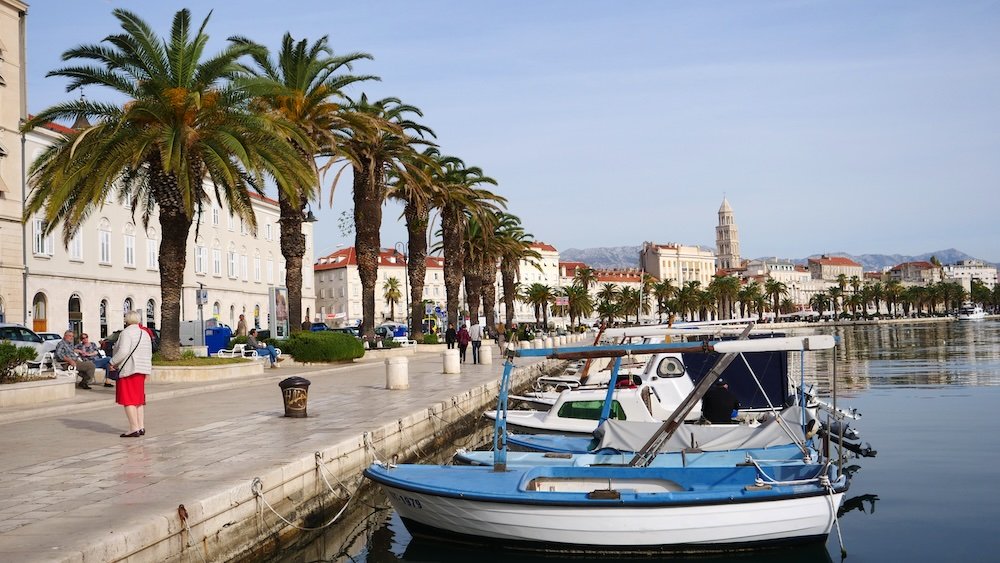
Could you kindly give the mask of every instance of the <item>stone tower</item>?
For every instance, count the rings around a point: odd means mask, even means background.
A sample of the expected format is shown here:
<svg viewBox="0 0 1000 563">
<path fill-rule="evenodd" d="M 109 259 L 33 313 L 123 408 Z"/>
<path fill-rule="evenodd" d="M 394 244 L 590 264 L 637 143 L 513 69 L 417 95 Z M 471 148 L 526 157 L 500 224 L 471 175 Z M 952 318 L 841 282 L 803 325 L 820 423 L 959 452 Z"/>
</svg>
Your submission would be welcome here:
<svg viewBox="0 0 1000 563">
<path fill-rule="evenodd" d="M 725 196 L 718 212 L 718 225 L 716 229 L 717 259 L 716 266 L 720 269 L 737 268 L 741 266 L 739 237 L 738 230 L 734 220 L 734 212 Z"/>
</svg>

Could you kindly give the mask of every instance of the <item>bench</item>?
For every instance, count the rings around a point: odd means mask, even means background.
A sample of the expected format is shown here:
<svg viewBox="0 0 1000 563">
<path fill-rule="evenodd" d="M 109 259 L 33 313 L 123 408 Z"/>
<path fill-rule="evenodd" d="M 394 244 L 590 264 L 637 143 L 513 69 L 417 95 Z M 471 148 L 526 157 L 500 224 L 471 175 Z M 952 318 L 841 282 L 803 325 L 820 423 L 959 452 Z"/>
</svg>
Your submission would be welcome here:
<svg viewBox="0 0 1000 563">
<path fill-rule="evenodd" d="M 216 357 L 225 358 L 242 358 L 263 359 L 267 359 L 267 356 L 258 355 L 257 349 L 247 348 L 246 344 L 235 344 L 232 349 L 221 349 L 216 353 Z M 280 358 L 282 354 L 280 348 L 275 348 L 278 357 Z"/>
</svg>

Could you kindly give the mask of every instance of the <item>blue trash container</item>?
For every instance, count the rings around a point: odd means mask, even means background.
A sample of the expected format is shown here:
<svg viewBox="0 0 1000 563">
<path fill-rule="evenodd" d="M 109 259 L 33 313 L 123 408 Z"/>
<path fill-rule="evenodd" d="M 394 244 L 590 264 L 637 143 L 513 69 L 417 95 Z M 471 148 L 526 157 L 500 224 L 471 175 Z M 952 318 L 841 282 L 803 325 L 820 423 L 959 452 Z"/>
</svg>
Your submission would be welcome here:
<svg viewBox="0 0 1000 563">
<path fill-rule="evenodd" d="M 228 347 L 229 342 L 231 338 L 232 332 L 230 328 L 223 326 L 205 328 L 205 341 L 208 353 L 211 356 L 220 350 Z"/>
</svg>

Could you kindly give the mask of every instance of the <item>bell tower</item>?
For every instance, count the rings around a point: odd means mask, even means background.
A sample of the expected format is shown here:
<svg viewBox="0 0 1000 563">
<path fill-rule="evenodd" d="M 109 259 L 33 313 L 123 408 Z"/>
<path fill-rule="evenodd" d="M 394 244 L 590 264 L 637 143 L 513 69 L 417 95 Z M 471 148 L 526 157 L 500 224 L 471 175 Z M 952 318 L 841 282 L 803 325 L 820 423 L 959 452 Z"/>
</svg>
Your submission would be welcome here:
<svg viewBox="0 0 1000 563">
<path fill-rule="evenodd" d="M 716 228 L 717 259 L 716 264 L 717 269 L 726 269 L 737 268 L 741 266 L 739 237 L 737 225 L 735 224 L 733 211 L 725 196 L 718 212 L 718 224 Z"/>
</svg>

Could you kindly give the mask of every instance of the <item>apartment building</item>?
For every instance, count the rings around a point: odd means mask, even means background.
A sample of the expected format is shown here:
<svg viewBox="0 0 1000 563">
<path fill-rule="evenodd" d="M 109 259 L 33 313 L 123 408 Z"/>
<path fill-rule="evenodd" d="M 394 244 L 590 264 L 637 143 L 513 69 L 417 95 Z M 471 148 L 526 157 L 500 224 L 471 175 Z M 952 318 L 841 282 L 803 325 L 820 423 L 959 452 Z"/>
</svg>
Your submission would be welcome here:
<svg viewBox="0 0 1000 563">
<path fill-rule="evenodd" d="M 660 280 L 672 280 L 677 286 L 681 286 L 688 282 L 695 281 L 700 282 L 703 289 L 710 283 L 716 272 L 716 257 L 714 252 L 697 246 L 691 246 L 674 243 L 658 244 L 651 242 L 644 242 L 640 254 L 640 262 L 643 271 L 652 275 Z"/>
<path fill-rule="evenodd" d="M 850 259 L 845 257 L 823 255 L 818 258 L 810 258 L 808 261 L 808 269 L 813 280 L 836 281 L 839 275 L 843 274 L 849 279 L 854 276 L 861 278 L 863 274 L 862 266 Z"/>
<path fill-rule="evenodd" d="M 0 322 L 26 322 L 24 272 L 24 228 L 21 220 L 23 195 L 22 188 L 23 174 L 20 125 L 27 115 L 25 40 L 27 5 L 19 0 L 0 0 Z"/>
</svg>

